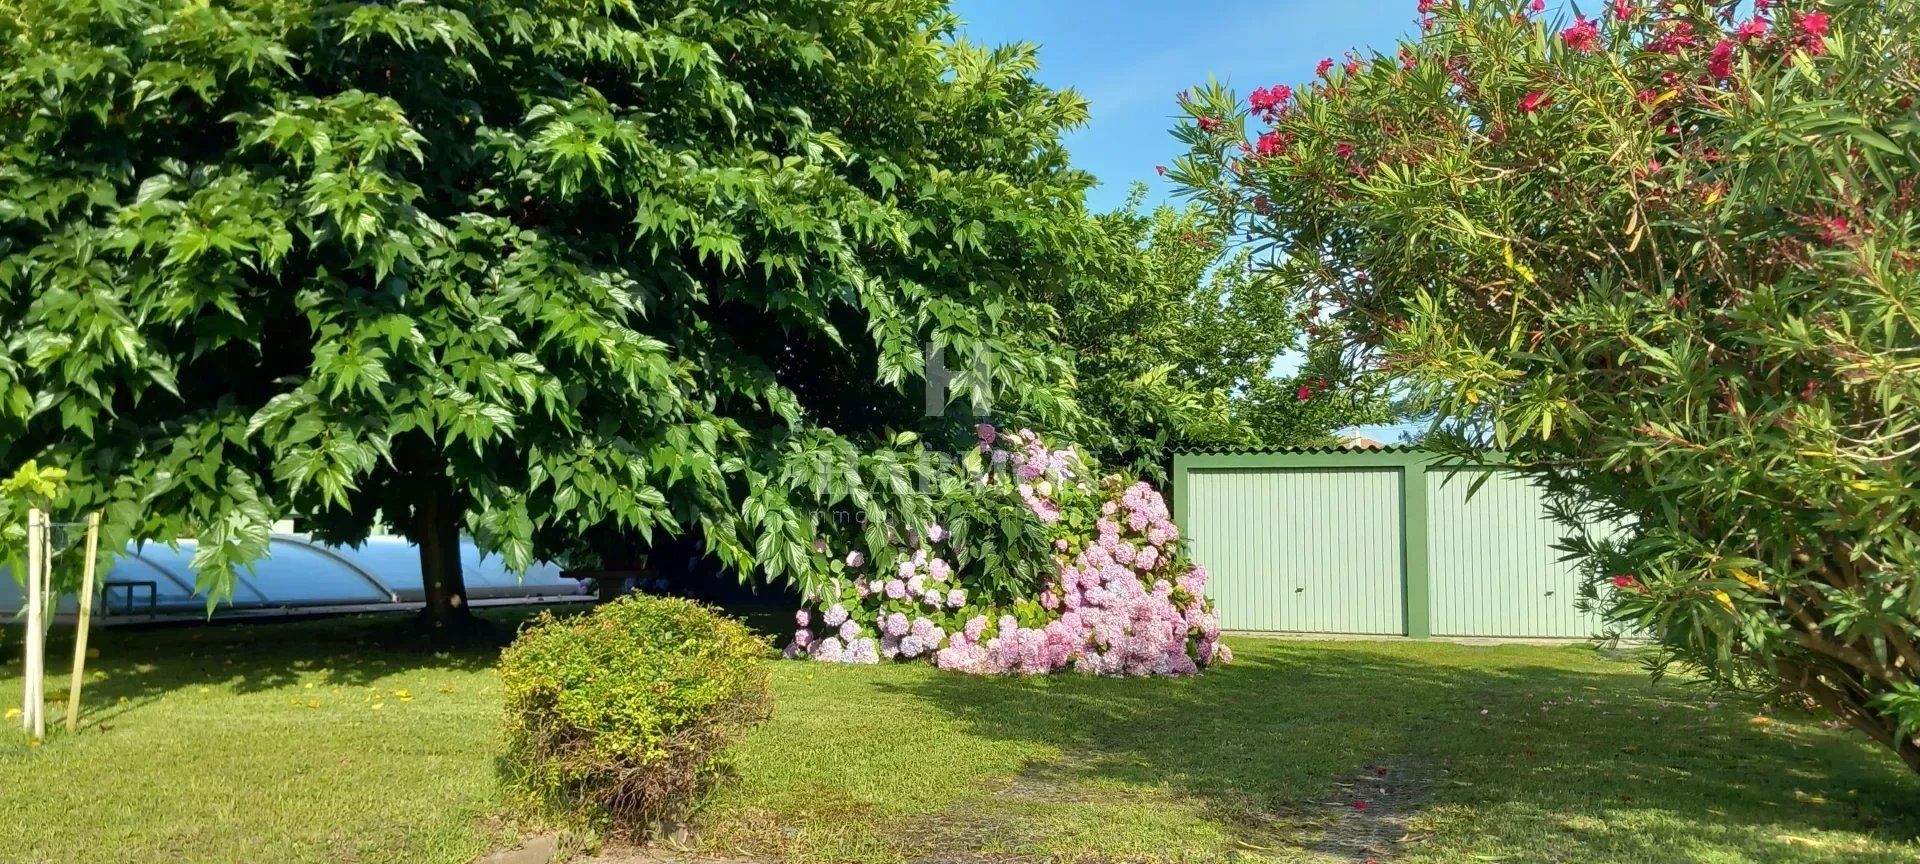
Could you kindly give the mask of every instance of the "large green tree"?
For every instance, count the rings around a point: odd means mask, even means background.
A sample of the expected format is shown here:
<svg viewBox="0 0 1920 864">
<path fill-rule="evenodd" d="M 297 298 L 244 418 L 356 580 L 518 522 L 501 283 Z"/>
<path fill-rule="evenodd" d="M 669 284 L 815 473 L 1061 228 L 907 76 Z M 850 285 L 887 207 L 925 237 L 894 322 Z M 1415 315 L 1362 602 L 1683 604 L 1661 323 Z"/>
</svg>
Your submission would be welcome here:
<svg viewBox="0 0 1920 864">
<path fill-rule="evenodd" d="M 1518 0 L 1431 3 L 1425 34 L 1396 51 L 1323 64 L 1319 77 L 1295 90 L 1261 88 L 1244 106 L 1216 87 L 1187 102 L 1194 151 L 1174 172 L 1211 210 L 1277 250 L 1274 278 L 1340 309 L 1355 351 L 1374 358 L 1434 408 L 1464 459 L 1489 446 L 1506 450 L 1512 466 L 1546 483 L 1571 525 L 1598 527 L 1568 544 L 1591 567 L 1590 595 L 1619 626 L 1657 636 L 1667 658 L 1728 685 L 1773 687 L 1831 709 L 1920 770 L 1920 281 L 1920 116 L 1920 4 L 1882 0 L 1785 0 L 1768 4 L 1622 0 L 1549 22 Z M 1236 130 L 1251 108 L 1267 127 L 1249 139 Z"/>
<path fill-rule="evenodd" d="M 457 538 L 463 530 L 516 568 L 621 536 L 691 535 L 739 573 L 791 578 L 817 565 L 810 548 L 830 503 L 896 517 L 912 506 L 912 438 L 875 435 L 916 417 L 926 344 L 959 356 L 952 396 L 1046 419 L 1072 415 L 1040 295 L 1079 264 L 1092 238 L 1080 201 L 1089 178 L 1070 167 L 1058 136 L 1086 116 L 1081 99 L 1034 83 L 1032 49 L 964 44 L 941 0 L 775 0 L 327 3 L 310 0 L 9 0 L 0 12 L 0 464 L 34 459 L 70 470 L 66 508 L 107 510 L 107 542 L 197 535 L 199 578 L 217 597 L 233 568 L 262 554 L 271 521 L 297 512 L 328 539 L 354 541 L 380 518 L 419 542 L 432 623 L 455 624 L 464 610 Z"/>
<path fill-rule="evenodd" d="M 1292 293 L 1286 284 L 1268 277 L 1254 248 L 1234 244 L 1229 224 L 1199 206 L 1142 208 L 1146 188 L 1136 185 L 1123 208 L 1096 217 L 1108 246 L 1074 280 L 1060 309 L 1061 329 L 1075 360 L 1078 399 L 1089 418 L 1080 438 L 1104 463 L 1163 478 L 1169 452 L 1180 446 L 1294 446 L 1332 443 L 1341 428 L 1387 421 L 1393 412 L 1381 392 L 1352 375 L 1334 328 L 1315 306 Z"/>
</svg>

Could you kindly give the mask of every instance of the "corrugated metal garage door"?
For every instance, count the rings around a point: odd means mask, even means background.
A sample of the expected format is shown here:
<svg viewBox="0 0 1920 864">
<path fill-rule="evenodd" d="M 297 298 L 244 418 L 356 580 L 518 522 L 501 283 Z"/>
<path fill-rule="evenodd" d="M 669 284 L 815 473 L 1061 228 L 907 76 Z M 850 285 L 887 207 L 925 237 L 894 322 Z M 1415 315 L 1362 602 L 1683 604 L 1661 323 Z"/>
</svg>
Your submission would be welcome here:
<svg viewBox="0 0 1920 864">
<path fill-rule="evenodd" d="M 1430 527 L 1428 534 L 1432 627 L 1434 635 L 1586 638 L 1599 630 L 1598 617 L 1575 609 L 1581 577 L 1572 563 L 1559 560 L 1563 553 L 1551 547 L 1565 535 L 1565 528 L 1549 519 L 1541 490 L 1524 480 L 1497 473 L 1469 497 L 1468 491 L 1483 471 L 1461 471 L 1451 477 L 1444 471 L 1426 472 Z"/>
<path fill-rule="evenodd" d="M 1401 512 L 1402 472 L 1396 468 L 1297 469 L 1194 471 L 1189 478 L 1189 551 L 1210 573 L 1209 594 L 1216 600 L 1224 629 L 1253 631 L 1375 634 L 1405 634 Z"/>
</svg>

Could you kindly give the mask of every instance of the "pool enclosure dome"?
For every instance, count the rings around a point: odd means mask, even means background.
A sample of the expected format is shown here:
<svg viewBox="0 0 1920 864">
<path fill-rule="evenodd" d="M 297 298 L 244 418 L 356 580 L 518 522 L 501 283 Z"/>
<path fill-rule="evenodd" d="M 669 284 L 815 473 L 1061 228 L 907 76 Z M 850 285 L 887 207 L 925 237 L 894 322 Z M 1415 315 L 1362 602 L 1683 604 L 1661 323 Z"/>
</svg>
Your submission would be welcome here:
<svg viewBox="0 0 1920 864">
<path fill-rule="evenodd" d="M 328 545 L 296 532 L 271 534 L 267 554 L 248 568 L 235 568 L 234 594 L 213 607 L 212 616 L 293 614 L 402 608 L 424 602 L 418 547 L 399 536 L 375 536 L 356 546 Z M 191 562 L 198 544 L 189 538 L 171 546 L 161 543 L 130 544 L 100 580 L 95 610 L 105 623 L 207 617 L 206 596 L 197 591 Z M 471 539 L 462 538 L 461 559 L 468 600 L 474 606 L 585 600 L 589 590 L 578 580 L 563 575 L 558 566 L 541 561 L 521 575 L 509 571 L 499 556 L 483 555 Z M 24 605 L 24 592 L 14 573 L 0 579 L 0 612 L 17 615 Z M 77 610 L 77 597 L 63 596 L 58 612 L 65 616 Z"/>
</svg>

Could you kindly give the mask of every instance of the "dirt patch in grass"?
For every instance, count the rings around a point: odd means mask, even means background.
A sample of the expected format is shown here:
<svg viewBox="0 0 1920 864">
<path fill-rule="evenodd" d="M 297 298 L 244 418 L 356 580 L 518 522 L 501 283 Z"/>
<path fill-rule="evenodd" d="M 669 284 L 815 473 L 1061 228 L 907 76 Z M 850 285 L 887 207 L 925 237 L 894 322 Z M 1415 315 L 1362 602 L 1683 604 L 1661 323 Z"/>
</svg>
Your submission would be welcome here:
<svg viewBox="0 0 1920 864">
<path fill-rule="evenodd" d="M 1016 850 L 1033 845 L 1032 828 L 1023 817 L 1028 806 L 1039 804 L 1067 804 L 1089 800 L 1092 794 L 1072 781 L 1078 760 L 1070 756 L 1056 760 L 1029 763 L 1013 776 L 979 783 L 986 794 L 981 798 L 971 798 L 933 818 L 895 827 L 889 838 L 911 852 L 907 856 L 908 864 L 1025 864 L 1049 860 L 1047 856 L 1021 853 Z"/>
<path fill-rule="evenodd" d="M 1303 836 L 1299 846 L 1318 860 L 1356 864 L 1381 864 L 1394 860 L 1405 847 L 1421 839 L 1410 829 L 1410 822 L 1418 814 L 1431 784 L 1433 771 L 1405 763 L 1383 760 L 1363 766 L 1335 781 L 1331 800 L 1290 807 L 1278 814 L 1278 821 Z"/>
</svg>

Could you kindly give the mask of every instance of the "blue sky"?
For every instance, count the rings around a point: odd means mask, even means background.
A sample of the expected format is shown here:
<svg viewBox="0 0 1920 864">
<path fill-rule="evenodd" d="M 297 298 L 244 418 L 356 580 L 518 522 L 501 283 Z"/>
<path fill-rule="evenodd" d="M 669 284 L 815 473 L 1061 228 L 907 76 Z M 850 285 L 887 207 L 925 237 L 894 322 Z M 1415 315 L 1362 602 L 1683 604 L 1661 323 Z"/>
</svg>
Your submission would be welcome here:
<svg viewBox="0 0 1920 864">
<path fill-rule="evenodd" d="M 1100 211 L 1119 206 L 1133 181 L 1147 182 L 1150 202 L 1168 198 L 1171 186 L 1156 174 L 1154 166 L 1171 162 L 1182 150 L 1171 136 L 1176 92 L 1216 76 L 1243 96 L 1256 87 L 1308 81 L 1321 58 L 1339 58 L 1350 49 L 1376 48 L 1390 51 L 1397 38 L 1416 29 L 1416 0 L 998 0 L 955 0 L 954 8 L 964 21 L 963 34 L 974 41 L 993 44 L 1022 41 L 1039 45 L 1040 79 L 1053 87 L 1072 88 L 1090 100 L 1091 121 L 1067 140 L 1076 164 L 1092 172 L 1102 183 L 1089 194 L 1089 206 Z M 1357 430 L 1380 440 L 1397 441 L 1420 424 L 1361 428 Z"/>
<path fill-rule="evenodd" d="M 1170 136 L 1175 92 L 1215 76 L 1242 93 L 1274 83 L 1299 83 L 1310 79 L 1320 58 L 1338 57 L 1351 48 L 1385 47 L 1414 28 L 1416 0 L 959 0 L 953 6 L 965 22 L 964 34 L 983 43 L 1032 42 L 1040 47 L 1040 79 L 1054 87 L 1071 87 L 1091 101 L 1092 121 L 1067 139 L 1076 163 L 1102 180 L 1088 200 L 1094 209 L 1109 209 L 1123 202 L 1129 182 L 1148 182 L 1152 199 L 1164 198 L 1169 188 L 1153 169 L 1179 155 L 1179 145 Z"/>
</svg>

